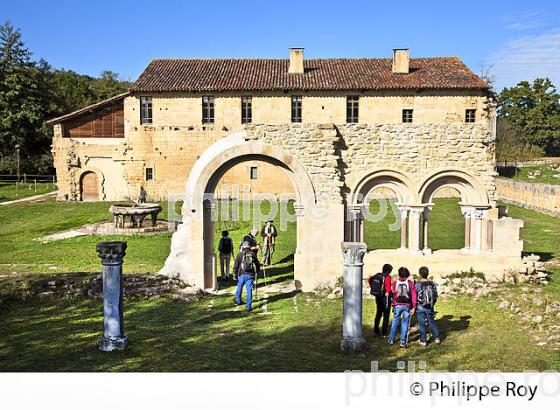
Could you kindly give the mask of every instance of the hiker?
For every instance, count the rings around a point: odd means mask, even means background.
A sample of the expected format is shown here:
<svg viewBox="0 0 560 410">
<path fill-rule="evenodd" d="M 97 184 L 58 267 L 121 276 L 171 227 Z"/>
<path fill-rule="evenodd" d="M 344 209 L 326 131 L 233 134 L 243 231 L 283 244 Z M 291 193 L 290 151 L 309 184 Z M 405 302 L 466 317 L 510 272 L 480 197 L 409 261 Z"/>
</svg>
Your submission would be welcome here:
<svg viewBox="0 0 560 410">
<path fill-rule="evenodd" d="M 220 266 L 221 278 L 225 280 L 226 283 L 229 282 L 230 267 L 230 263 L 233 252 L 233 240 L 229 236 L 229 232 L 226 230 L 224 230 L 220 239 L 218 247 L 219 254 Z"/>
<path fill-rule="evenodd" d="M 393 269 L 392 265 L 388 264 L 384 264 L 382 268 L 382 272 L 370 277 L 368 281 L 370 288 L 370 294 L 374 296 L 376 301 L 376 313 L 374 321 L 374 335 L 380 335 L 384 338 L 387 337 L 390 311 L 391 287 L 391 277 L 390 275 Z M 380 324 L 382 318 L 381 332 L 380 329 Z"/>
<path fill-rule="evenodd" d="M 138 200 L 139 203 L 146 203 L 147 199 L 147 193 L 143 186 L 141 186 L 139 195 Z"/>
<path fill-rule="evenodd" d="M 247 293 L 245 308 L 247 312 L 251 311 L 253 282 L 260 269 L 260 265 L 257 256 L 252 252 L 250 243 L 247 241 L 242 242 L 242 249 L 236 256 L 233 268 L 234 273 L 237 274 L 238 280 L 235 298 L 236 305 L 242 305 L 241 298 L 244 284 L 245 285 Z"/>
<path fill-rule="evenodd" d="M 400 347 L 406 348 L 408 343 L 408 333 L 410 321 L 410 316 L 414 314 L 417 302 L 417 296 L 413 281 L 408 279 L 410 275 L 409 269 L 402 267 L 398 271 L 398 278 L 392 282 L 391 290 L 393 302 L 393 320 L 389 336 L 388 344 L 393 344 L 394 342 L 399 325 L 400 325 Z"/>
<path fill-rule="evenodd" d="M 256 236 L 259 231 L 258 227 L 253 227 L 249 233 L 243 238 L 241 249 L 242 247 L 244 242 L 248 242 L 250 246 L 251 251 L 257 256 L 260 246 L 257 241 L 257 237 Z"/>
<path fill-rule="evenodd" d="M 427 346 L 426 338 L 427 334 L 426 329 L 426 319 L 431 330 L 432 335 L 436 344 L 440 344 L 439 330 L 434 319 L 434 306 L 437 301 L 438 296 L 437 291 L 437 287 L 433 281 L 428 280 L 429 270 L 427 267 L 423 266 L 419 268 L 420 281 L 415 284 L 415 286 L 417 297 L 417 306 L 416 313 L 418 322 L 420 338 L 419 342 L 421 346 Z"/>
<path fill-rule="evenodd" d="M 272 257 L 274 253 L 275 249 L 275 241 L 278 234 L 276 227 L 273 224 L 273 220 L 266 221 L 266 222 L 261 231 L 261 235 L 263 239 L 262 258 L 262 266 L 268 266 L 272 264 Z"/>
</svg>

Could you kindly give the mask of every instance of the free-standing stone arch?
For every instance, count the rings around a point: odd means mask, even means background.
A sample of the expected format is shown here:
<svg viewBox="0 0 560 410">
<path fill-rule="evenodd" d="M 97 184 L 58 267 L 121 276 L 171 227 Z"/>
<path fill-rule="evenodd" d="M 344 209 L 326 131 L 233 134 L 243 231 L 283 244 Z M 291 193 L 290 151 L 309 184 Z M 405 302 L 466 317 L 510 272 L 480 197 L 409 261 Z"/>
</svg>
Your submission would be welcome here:
<svg viewBox="0 0 560 410">
<path fill-rule="evenodd" d="M 170 254 L 161 273 L 179 275 L 190 283 L 202 288 L 215 288 L 215 277 L 213 251 L 213 231 L 210 219 L 213 195 L 217 183 L 227 170 L 235 165 L 248 160 L 256 160 L 265 161 L 284 170 L 293 183 L 296 196 L 297 240 L 297 247 L 294 259 L 294 273 L 296 288 L 311 289 L 333 277 L 340 275 L 340 241 L 342 237 L 343 223 L 332 223 L 331 213 L 342 212 L 341 205 L 335 206 L 318 198 L 311 178 L 304 166 L 292 155 L 279 146 L 246 139 L 246 133 L 240 132 L 231 135 L 213 144 L 199 158 L 192 169 L 186 185 L 181 225 L 173 236 Z M 329 241 L 317 240 L 316 233 L 322 238 L 331 237 Z"/>
</svg>

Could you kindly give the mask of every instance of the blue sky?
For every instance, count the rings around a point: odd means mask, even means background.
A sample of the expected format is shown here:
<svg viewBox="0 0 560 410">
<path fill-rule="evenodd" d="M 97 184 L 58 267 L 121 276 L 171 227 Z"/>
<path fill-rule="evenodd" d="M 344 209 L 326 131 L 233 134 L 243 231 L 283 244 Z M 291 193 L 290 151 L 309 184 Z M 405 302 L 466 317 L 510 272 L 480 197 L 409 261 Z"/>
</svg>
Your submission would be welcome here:
<svg viewBox="0 0 560 410">
<path fill-rule="evenodd" d="M 478 74 L 482 65 L 492 66 L 491 72 L 496 78 L 497 89 L 540 76 L 549 76 L 560 88 L 560 1 L 452 1 L 354 1 L 350 0 L 328 1 L 220 1 L 137 0 L 51 1 L 1 0 L 0 21 L 8 20 L 21 29 L 25 40 L 37 59 L 43 57 L 53 65 L 86 74 L 97 75 L 106 68 L 115 71 L 125 78 L 134 80 L 153 57 L 263 57 L 286 58 L 289 47 L 305 47 L 305 58 L 334 57 L 390 57 L 392 48 L 409 47 L 413 57 L 458 55 Z"/>
</svg>

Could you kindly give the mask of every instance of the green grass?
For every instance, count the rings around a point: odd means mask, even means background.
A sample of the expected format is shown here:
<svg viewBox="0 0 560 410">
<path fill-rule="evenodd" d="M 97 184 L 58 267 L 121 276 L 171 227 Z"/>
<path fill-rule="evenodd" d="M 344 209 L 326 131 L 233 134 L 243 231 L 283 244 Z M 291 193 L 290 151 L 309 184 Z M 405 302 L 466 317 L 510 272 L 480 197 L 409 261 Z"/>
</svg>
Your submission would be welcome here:
<svg viewBox="0 0 560 410">
<path fill-rule="evenodd" d="M 344 355 L 339 351 L 342 305 L 341 299 L 331 300 L 319 295 L 291 292 L 270 295 L 267 307 L 269 314 L 262 314 L 262 300 L 256 302 L 254 312 L 248 315 L 232 306 L 231 296 L 207 296 L 198 301 L 188 302 L 166 299 L 125 301 L 125 331 L 131 342 L 125 351 L 108 354 L 99 352 L 95 347 L 102 333 L 102 305 L 100 300 L 47 298 L 0 304 L 0 371 L 341 371 L 351 369 L 369 370 L 371 361 L 377 360 L 381 369 L 395 370 L 397 360 L 425 360 L 429 370 L 517 371 L 528 370 L 548 370 L 560 368 L 560 354 L 539 345 L 499 307 L 495 297 L 475 301 L 464 295 L 438 302 L 436 318 L 444 339 L 442 345 L 422 348 L 413 343 L 408 350 L 400 349 L 372 336 L 374 304 L 370 298 L 364 301 L 364 332 L 368 345 L 366 355 Z M 79 269 L 91 272 L 99 271 L 99 262 L 94 250 L 94 244 L 105 237 L 77 238 L 45 244 L 31 241 L 36 237 L 106 218 L 108 203 L 56 204 L 53 200 L 40 203 L 7 206 L 0 209 L 0 238 L 6 251 L 0 254 L 0 263 L 26 265 L 38 271 L 52 265 L 71 271 Z M 526 251 L 540 254 L 547 261 L 560 261 L 560 219 L 509 205 L 510 216 L 526 220 L 522 233 Z M 169 248 L 169 234 L 143 237 L 128 237 L 129 251 L 125 260 L 125 272 L 153 271 L 163 263 Z M 438 199 L 430 217 L 430 237 L 434 247 L 445 240 L 460 246 L 462 239 L 461 219 L 455 199 Z M 295 223 L 291 223 L 279 237 L 276 259 L 283 262 L 269 271 L 274 281 L 286 281 L 294 275 L 292 255 L 295 249 Z M 560 297 L 560 271 L 553 267 L 552 283 L 544 288 L 543 295 L 551 299 Z M 369 229 L 366 224 L 367 240 L 387 245 L 400 236 Z M 236 245 L 253 223 L 245 222 L 237 225 L 232 234 Z M 511 292 L 520 292 L 520 286 L 511 286 Z M 378 225 L 386 228 L 392 221 L 388 220 Z"/>
<path fill-rule="evenodd" d="M 0 202 L 10 201 L 13 200 L 20 199 L 36 195 L 39 195 L 54 191 L 56 190 L 56 185 L 52 183 L 37 183 L 36 185 L 33 183 L 20 183 L 17 189 L 15 183 L 0 182 Z"/>
<path fill-rule="evenodd" d="M 514 167 L 501 168 L 497 169 L 501 176 L 508 177 L 520 181 L 538 183 L 560 185 L 560 164 L 544 164 L 542 165 L 529 166 L 517 167 L 517 173 Z"/>
</svg>

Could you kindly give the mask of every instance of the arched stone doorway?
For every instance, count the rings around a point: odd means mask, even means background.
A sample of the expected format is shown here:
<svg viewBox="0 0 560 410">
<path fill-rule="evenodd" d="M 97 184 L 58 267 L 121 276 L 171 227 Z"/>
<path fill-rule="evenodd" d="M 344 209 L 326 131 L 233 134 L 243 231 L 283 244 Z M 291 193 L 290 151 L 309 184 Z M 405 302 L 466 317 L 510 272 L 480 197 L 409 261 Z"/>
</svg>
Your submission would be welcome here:
<svg viewBox="0 0 560 410">
<path fill-rule="evenodd" d="M 295 157 L 279 146 L 245 139 L 245 132 L 233 134 L 213 144 L 202 154 L 193 167 L 188 179 L 182 211 L 182 223 L 172 238 L 171 251 L 161 272 L 168 275 L 178 275 L 188 282 L 202 288 L 214 288 L 213 231 L 210 218 L 214 193 L 219 180 L 229 169 L 242 162 L 254 160 L 267 162 L 282 170 L 290 179 L 294 188 L 296 201 L 297 245 L 294 261 L 294 277 L 296 287 L 309 290 L 326 280 L 340 275 L 341 263 L 340 241 L 342 240 L 343 226 L 342 219 L 336 218 L 341 222 L 325 225 L 325 220 L 332 220 L 330 213 L 339 212 L 338 216 L 342 214 L 342 205 L 329 208 L 329 204 L 319 204 L 312 181 L 306 169 Z M 322 238 L 327 235 L 333 238 L 328 241 L 318 240 L 313 234 L 315 231 Z M 319 211 L 325 211 L 322 218 Z"/>
<path fill-rule="evenodd" d="M 99 179 L 97 173 L 91 171 L 87 171 L 82 174 L 80 178 L 80 196 L 81 200 L 86 202 L 93 201 L 97 201 L 100 199 L 99 190 Z"/>
</svg>

